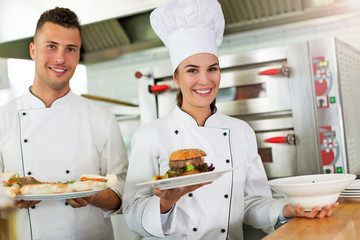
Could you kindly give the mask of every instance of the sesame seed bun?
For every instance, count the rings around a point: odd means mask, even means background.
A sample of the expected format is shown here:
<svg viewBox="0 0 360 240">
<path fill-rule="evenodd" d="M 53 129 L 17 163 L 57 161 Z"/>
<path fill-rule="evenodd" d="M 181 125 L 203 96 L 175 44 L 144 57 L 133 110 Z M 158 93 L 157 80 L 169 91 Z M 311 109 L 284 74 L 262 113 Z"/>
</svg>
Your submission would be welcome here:
<svg viewBox="0 0 360 240">
<path fill-rule="evenodd" d="M 199 157 L 202 157 L 207 155 L 203 150 L 197 149 L 180 149 L 182 150 L 178 150 L 172 153 L 169 158 L 170 161 L 175 161 L 191 159 Z"/>
</svg>

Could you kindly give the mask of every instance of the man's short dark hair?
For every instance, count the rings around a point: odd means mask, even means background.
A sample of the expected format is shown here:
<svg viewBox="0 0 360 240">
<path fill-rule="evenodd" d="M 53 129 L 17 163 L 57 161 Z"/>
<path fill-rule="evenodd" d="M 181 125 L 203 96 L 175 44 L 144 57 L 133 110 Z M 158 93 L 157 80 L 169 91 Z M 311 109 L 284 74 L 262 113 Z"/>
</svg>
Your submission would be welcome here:
<svg viewBox="0 0 360 240">
<path fill-rule="evenodd" d="M 67 8 L 63 8 L 57 7 L 56 8 L 49 10 L 45 11 L 40 17 L 37 23 L 35 34 L 34 38 L 35 38 L 38 32 L 46 22 L 50 22 L 61 26 L 67 28 L 77 28 L 79 31 L 81 37 L 81 28 L 80 23 L 78 17 L 74 12 Z"/>
</svg>

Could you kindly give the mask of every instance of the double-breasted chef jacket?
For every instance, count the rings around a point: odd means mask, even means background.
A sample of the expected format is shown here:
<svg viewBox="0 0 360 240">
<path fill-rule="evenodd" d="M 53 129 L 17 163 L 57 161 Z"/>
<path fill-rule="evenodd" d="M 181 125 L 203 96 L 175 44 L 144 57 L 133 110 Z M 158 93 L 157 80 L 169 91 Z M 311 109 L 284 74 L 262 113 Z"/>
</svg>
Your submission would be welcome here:
<svg viewBox="0 0 360 240">
<path fill-rule="evenodd" d="M 170 115 L 159 119 L 138 129 L 133 137 L 131 154 L 124 195 L 124 211 L 126 222 L 130 229 L 141 235 L 146 239 L 156 239 L 160 238 L 169 239 L 230 239 L 239 240 L 243 239 L 242 226 L 243 222 L 268 232 L 272 231 L 282 209 L 287 203 L 272 199 L 271 191 L 267 183 L 267 178 L 260 158 L 257 152 L 257 145 L 254 132 L 244 121 L 223 115 L 216 112 L 207 119 L 204 127 L 200 127 L 193 118 L 177 106 Z M 215 181 L 181 197 L 175 206 L 165 218 L 167 222 L 162 226 L 160 210 L 160 198 L 154 195 L 152 187 L 140 187 L 135 185 L 142 182 L 147 182 L 155 175 L 163 175 L 169 168 L 169 156 L 173 151 L 185 148 L 199 148 L 206 152 L 205 162 L 214 164 L 215 171 L 236 168 L 236 170 L 227 173 Z"/>
<path fill-rule="evenodd" d="M 127 158 L 126 151 L 119 127 L 113 114 L 107 110 L 89 101 L 70 92 L 52 103 L 51 107 L 47 108 L 43 102 L 29 91 L 26 95 L 17 98 L 0 108 L 0 166 L 2 171 L 11 170 L 23 176 L 31 176 L 41 181 L 50 182 L 64 182 L 72 180 L 79 180 L 81 175 L 90 173 L 103 175 L 115 173 L 118 177 L 118 185 L 112 189 L 120 196 L 123 191 L 127 168 Z M 73 208 L 64 200 L 44 200 L 28 210 L 22 209 L 17 211 L 18 239 L 39 239 L 43 240 L 86 239 L 113 239 L 113 231 L 109 215 L 118 211 L 108 211 L 89 205 L 78 209 Z"/>
</svg>

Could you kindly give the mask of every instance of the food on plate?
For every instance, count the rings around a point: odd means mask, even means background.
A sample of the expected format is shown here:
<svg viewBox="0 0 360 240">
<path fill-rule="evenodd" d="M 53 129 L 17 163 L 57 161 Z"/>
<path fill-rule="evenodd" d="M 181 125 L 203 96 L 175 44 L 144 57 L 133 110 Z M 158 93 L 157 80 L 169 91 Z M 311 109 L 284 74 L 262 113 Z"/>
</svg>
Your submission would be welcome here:
<svg viewBox="0 0 360 240">
<path fill-rule="evenodd" d="M 152 177 L 150 181 L 154 181 L 162 179 L 165 179 L 166 177 L 161 175 L 157 175 L 153 177 Z"/>
<path fill-rule="evenodd" d="M 41 184 L 42 182 L 38 180 L 33 177 L 22 177 L 21 180 L 22 185 L 35 184 Z"/>
<path fill-rule="evenodd" d="M 10 197 L 14 197 L 19 194 L 20 194 L 20 187 L 16 186 L 13 186 L 9 187 L 3 187 L 3 191 L 6 195 Z"/>
<path fill-rule="evenodd" d="M 210 166 L 204 162 L 204 157 L 208 155 L 202 150 L 200 149 L 181 149 L 172 153 L 169 158 L 169 166 L 170 168 L 164 176 L 169 178 L 174 177 L 194 174 L 198 173 L 203 172 L 213 171 L 215 168 L 212 163 Z"/>
<path fill-rule="evenodd" d="M 7 170 L 9 171 L 2 172 L 1 175 L 1 180 L 3 183 L 8 181 L 11 177 L 15 175 L 16 174 L 12 171 L 14 170 Z"/>
<path fill-rule="evenodd" d="M 65 193 L 67 192 L 68 184 L 62 183 L 41 183 L 37 184 L 31 184 L 25 185 L 19 189 L 22 195 L 39 194 L 48 194 Z"/>
<path fill-rule="evenodd" d="M 10 177 L 10 178 L 5 181 L 3 181 L 4 186 L 9 187 L 11 187 L 15 186 L 20 187 L 23 185 L 20 177 L 18 174 L 14 174 L 14 175 Z"/>
<path fill-rule="evenodd" d="M 13 174 L 15 173 L 11 170 L 4 172 L 1 174 L 1 178 L 3 186 L 3 192 L 7 195 L 11 197 L 15 197 L 16 195 L 20 193 L 20 187 L 22 186 L 21 179 L 18 174 Z"/>
<path fill-rule="evenodd" d="M 213 171 L 215 168 L 212 163 L 210 166 L 204 162 L 204 157 L 208 155 L 203 150 L 199 149 L 181 149 L 176 151 L 175 151 L 170 155 L 169 160 L 169 165 L 170 169 L 166 172 L 164 176 L 158 175 L 153 177 L 150 181 L 175 177 L 189 175 L 204 172 Z"/>
<path fill-rule="evenodd" d="M 89 191 L 109 188 L 115 186 L 117 183 L 117 179 L 116 175 L 110 174 L 104 177 L 99 175 L 91 174 L 82 175 L 79 181 L 68 181 L 64 183 L 58 182 L 42 182 L 32 177 L 20 177 L 19 174 L 16 174 L 11 170 L 1 173 L 1 179 L 3 183 L 3 190 L 8 196 L 13 197 L 17 195 L 45 194 L 50 194 L 65 193 L 74 192 Z"/>
<path fill-rule="evenodd" d="M 115 175 L 111 174 L 104 176 L 97 175 L 91 174 L 86 174 L 81 176 L 80 181 L 75 182 L 69 185 L 68 190 L 68 192 L 86 191 L 93 190 L 109 188 L 115 186 L 117 183 L 117 178 Z"/>
<path fill-rule="evenodd" d="M 23 185 L 32 184 L 37 184 L 42 183 L 36 179 L 32 177 L 20 177 L 19 174 L 13 174 L 15 173 L 11 170 L 4 172 L 1 174 L 1 178 L 3 183 L 3 186 L 8 187 L 22 187 Z"/>
</svg>

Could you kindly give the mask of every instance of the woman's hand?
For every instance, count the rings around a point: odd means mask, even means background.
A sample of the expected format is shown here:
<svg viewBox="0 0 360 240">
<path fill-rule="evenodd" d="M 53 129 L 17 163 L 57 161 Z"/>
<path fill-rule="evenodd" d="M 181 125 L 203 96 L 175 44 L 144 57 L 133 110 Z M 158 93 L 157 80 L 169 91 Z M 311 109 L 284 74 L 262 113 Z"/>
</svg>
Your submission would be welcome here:
<svg viewBox="0 0 360 240">
<path fill-rule="evenodd" d="M 283 216 L 286 218 L 296 217 L 315 218 L 322 218 L 331 216 L 335 207 L 340 203 L 336 202 L 330 205 L 327 205 L 321 208 L 321 207 L 316 206 L 310 211 L 304 211 L 300 204 L 298 204 L 294 207 L 293 205 L 287 205 L 283 210 Z"/>
<path fill-rule="evenodd" d="M 182 196 L 199 188 L 203 186 L 212 183 L 210 182 L 206 183 L 205 183 L 188 186 L 171 189 L 163 190 L 159 190 L 158 188 L 154 188 L 154 194 L 159 197 L 160 197 L 160 210 L 161 214 L 168 212 Z"/>
</svg>

